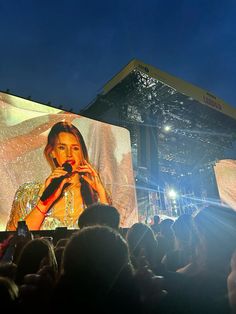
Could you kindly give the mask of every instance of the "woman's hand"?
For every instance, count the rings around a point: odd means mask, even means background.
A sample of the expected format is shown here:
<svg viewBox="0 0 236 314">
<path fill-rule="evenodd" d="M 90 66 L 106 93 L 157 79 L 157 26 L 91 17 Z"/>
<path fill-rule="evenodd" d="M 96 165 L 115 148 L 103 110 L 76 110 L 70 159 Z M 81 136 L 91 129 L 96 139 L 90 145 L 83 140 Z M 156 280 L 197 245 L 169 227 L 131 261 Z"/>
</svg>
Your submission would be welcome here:
<svg viewBox="0 0 236 314">
<path fill-rule="evenodd" d="M 53 179 L 58 178 L 62 176 L 64 176 L 69 173 L 63 169 L 65 168 L 61 167 L 57 167 L 50 175 L 45 181 L 45 188 L 47 188 L 50 183 L 51 183 Z"/>
<path fill-rule="evenodd" d="M 111 203 L 99 175 L 95 169 L 91 166 L 92 165 L 85 160 L 84 161 L 84 165 L 81 165 L 77 170 L 81 175 L 84 180 L 98 193 L 99 199 L 101 203 L 107 203 L 107 204 Z"/>
<path fill-rule="evenodd" d="M 43 192 L 40 200 L 41 204 L 38 205 L 44 205 L 46 210 L 49 210 L 52 205 L 61 195 L 63 188 L 65 184 L 70 182 L 71 180 L 71 176 L 68 176 L 68 172 L 63 169 L 65 168 L 61 167 L 57 167 L 46 180 L 45 183 L 44 191 Z M 56 182 L 52 187 L 52 193 L 49 194 L 49 196 L 45 195 L 45 190 L 48 194 L 48 192 L 47 188 L 49 187 L 50 189 L 50 184 L 53 184 L 54 180 L 59 178 L 62 179 Z"/>
</svg>

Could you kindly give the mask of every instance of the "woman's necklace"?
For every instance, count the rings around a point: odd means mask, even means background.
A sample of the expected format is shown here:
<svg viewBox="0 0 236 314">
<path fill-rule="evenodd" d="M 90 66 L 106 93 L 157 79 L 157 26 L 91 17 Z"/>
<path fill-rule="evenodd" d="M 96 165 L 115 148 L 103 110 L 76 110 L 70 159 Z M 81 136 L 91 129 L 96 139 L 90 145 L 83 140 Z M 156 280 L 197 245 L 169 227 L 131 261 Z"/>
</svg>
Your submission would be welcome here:
<svg viewBox="0 0 236 314">
<path fill-rule="evenodd" d="M 76 210 L 80 212 L 82 212 L 84 208 L 83 204 L 83 200 L 82 200 L 80 188 L 81 188 L 81 183 L 79 182 L 73 182 L 65 189 L 63 194 L 65 202 L 65 210 L 64 223 L 69 227 L 73 227 L 75 218 Z"/>
</svg>

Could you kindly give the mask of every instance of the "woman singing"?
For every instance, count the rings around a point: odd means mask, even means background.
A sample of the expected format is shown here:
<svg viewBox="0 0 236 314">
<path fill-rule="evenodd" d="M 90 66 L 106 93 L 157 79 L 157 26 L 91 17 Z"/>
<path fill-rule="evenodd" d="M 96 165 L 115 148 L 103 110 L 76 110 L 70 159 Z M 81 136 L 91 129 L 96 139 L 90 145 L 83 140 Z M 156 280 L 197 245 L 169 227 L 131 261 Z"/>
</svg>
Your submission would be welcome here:
<svg viewBox="0 0 236 314">
<path fill-rule="evenodd" d="M 52 170 L 50 176 L 46 179 L 44 184 L 33 182 L 23 184 L 16 193 L 13 203 L 10 218 L 7 224 L 7 230 L 16 230 L 18 220 L 25 220 L 27 225 L 30 230 L 54 229 L 63 226 L 73 228 L 77 227 L 77 222 L 78 218 L 82 212 L 88 205 L 98 202 L 108 204 L 112 203 L 105 189 L 97 172 L 89 162 L 87 149 L 83 137 L 76 127 L 66 122 L 59 122 L 54 125 L 49 132 L 47 144 L 44 150 L 44 154 Z"/>
</svg>

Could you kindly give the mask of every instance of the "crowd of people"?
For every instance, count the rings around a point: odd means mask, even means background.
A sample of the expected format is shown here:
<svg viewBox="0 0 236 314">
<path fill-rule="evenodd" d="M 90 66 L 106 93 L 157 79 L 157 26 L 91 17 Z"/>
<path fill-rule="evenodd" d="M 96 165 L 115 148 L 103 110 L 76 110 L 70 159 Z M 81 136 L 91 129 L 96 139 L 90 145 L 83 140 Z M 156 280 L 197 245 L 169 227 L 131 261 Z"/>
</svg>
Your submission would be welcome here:
<svg viewBox="0 0 236 314">
<path fill-rule="evenodd" d="M 120 229 L 119 224 L 120 217 L 116 208 L 107 204 L 97 203 L 87 207 L 78 218 L 78 230 L 64 230 L 58 238 L 35 236 L 29 231 L 23 236 L 14 231 L 0 245 L 0 302 L 11 313 L 19 310 L 25 313 L 66 313 L 74 309 L 79 313 L 127 313 L 194 314 L 205 313 L 224 314 L 236 313 L 236 212 L 229 208 L 215 205 L 206 207 L 194 216 L 183 214 L 175 220 L 169 219 L 161 220 L 157 215 L 151 225 L 136 222 L 130 229 Z"/>
</svg>

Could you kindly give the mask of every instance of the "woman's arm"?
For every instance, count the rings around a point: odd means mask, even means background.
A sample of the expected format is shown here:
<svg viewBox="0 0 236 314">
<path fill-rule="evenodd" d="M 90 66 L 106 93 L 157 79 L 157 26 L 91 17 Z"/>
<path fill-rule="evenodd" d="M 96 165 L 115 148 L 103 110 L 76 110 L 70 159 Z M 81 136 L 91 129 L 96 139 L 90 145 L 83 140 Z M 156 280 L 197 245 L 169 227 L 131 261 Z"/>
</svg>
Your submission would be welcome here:
<svg viewBox="0 0 236 314">
<path fill-rule="evenodd" d="M 39 230 L 48 212 L 52 206 L 52 205 L 56 203 L 60 197 L 62 193 L 63 188 L 65 184 L 70 182 L 71 178 L 69 177 L 64 177 L 60 184 L 58 186 L 53 192 L 50 196 L 43 200 L 40 198 L 33 209 L 27 216 L 25 219 L 27 225 L 30 231 L 31 230 Z M 50 184 L 52 183 L 53 179 L 65 176 L 68 173 L 61 167 L 57 167 L 52 173 L 46 180 L 42 194 L 43 196 L 43 193 Z"/>
</svg>

